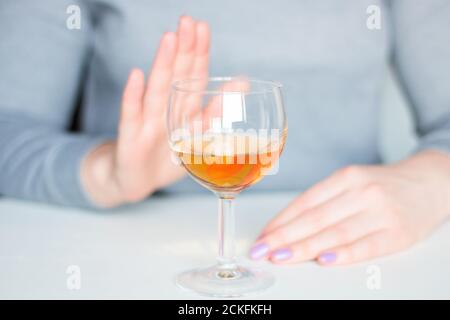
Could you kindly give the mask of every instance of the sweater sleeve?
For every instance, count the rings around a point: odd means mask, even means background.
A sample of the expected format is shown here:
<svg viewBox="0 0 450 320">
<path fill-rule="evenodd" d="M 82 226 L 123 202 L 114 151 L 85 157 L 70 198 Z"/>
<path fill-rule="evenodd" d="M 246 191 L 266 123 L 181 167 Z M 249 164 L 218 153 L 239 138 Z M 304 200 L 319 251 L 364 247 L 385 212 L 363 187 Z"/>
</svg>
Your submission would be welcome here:
<svg viewBox="0 0 450 320">
<path fill-rule="evenodd" d="M 414 152 L 430 149 L 436 149 L 450 154 L 450 43 L 449 39 L 450 23 L 450 0 L 430 0 L 424 1 L 396 0 L 391 2 L 392 7 L 393 39 L 394 48 L 393 55 L 393 62 L 400 82 L 413 109 L 416 131 L 420 142 Z"/>
<path fill-rule="evenodd" d="M 89 16 L 89 9 L 81 0 L 18 0 L 1 0 L 0 6 L 0 194 L 30 200 L 66 205 L 90 207 L 94 205 L 83 189 L 80 179 L 80 164 L 88 151 L 100 143 L 101 138 L 67 132 L 67 128 L 71 118 L 82 73 L 89 52 L 91 28 Z M 65 23 L 73 11 L 67 12 L 69 6 L 80 8 L 81 17 L 81 29 L 69 29 Z"/>
</svg>

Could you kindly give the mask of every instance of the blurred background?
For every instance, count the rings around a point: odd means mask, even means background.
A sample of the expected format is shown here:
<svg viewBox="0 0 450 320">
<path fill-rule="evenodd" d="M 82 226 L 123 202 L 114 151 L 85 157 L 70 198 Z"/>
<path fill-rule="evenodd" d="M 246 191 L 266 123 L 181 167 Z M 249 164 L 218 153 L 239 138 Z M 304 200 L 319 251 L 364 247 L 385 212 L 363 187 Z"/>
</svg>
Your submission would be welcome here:
<svg viewBox="0 0 450 320">
<path fill-rule="evenodd" d="M 392 70 L 388 66 L 385 80 L 381 103 L 380 139 L 380 153 L 384 161 L 389 163 L 403 158 L 417 145 L 417 139 L 415 134 L 412 115 L 410 107 L 402 91 Z"/>
</svg>

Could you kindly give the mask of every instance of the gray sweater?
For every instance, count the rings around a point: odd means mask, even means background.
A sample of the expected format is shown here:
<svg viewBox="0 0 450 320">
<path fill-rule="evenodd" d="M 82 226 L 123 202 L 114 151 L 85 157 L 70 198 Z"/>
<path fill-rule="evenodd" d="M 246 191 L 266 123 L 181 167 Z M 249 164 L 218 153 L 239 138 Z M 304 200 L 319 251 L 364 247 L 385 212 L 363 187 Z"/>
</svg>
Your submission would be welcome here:
<svg viewBox="0 0 450 320">
<path fill-rule="evenodd" d="M 450 152 L 450 0 L 395 0 L 387 2 L 376 0 L 281 0 L 277 1 L 235 0 L 220 1 L 202 0 L 179 1 L 121 0 L 0 0 L 0 194 L 26 199 L 69 205 L 90 207 L 92 203 L 80 184 L 80 163 L 90 149 L 116 134 L 121 95 L 129 71 L 134 65 L 148 71 L 161 34 L 168 29 L 175 30 L 178 16 L 185 13 L 210 22 L 212 29 L 211 75 L 249 74 L 253 77 L 278 80 L 283 83 L 289 126 L 288 138 L 278 174 L 266 177 L 251 190 L 301 190 L 345 165 L 380 163 L 378 133 L 381 89 L 386 65 L 392 62 L 405 92 L 413 108 L 416 130 L 420 140 L 418 150 L 434 148 Z M 369 15 L 365 11 L 370 4 L 381 7 L 381 29 L 370 30 L 366 24 Z M 68 5 L 78 5 L 81 10 L 81 29 L 67 29 Z M 197 192 L 203 189 L 188 178 L 166 189 L 172 192 Z M 82 100 L 80 133 L 67 131 L 79 96 Z"/>
</svg>

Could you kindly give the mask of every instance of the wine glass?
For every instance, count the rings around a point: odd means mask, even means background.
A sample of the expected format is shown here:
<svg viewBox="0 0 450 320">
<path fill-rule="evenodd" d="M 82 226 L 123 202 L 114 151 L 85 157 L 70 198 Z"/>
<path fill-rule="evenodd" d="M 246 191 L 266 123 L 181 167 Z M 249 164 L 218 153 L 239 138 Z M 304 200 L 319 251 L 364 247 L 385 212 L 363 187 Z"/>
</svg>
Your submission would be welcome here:
<svg viewBox="0 0 450 320">
<path fill-rule="evenodd" d="M 274 283 L 273 275 L 263 271 L 246 268 L 237 264 L 235 256 L 234 239 L 235 222 L 234 213 L 234 199 L 244 189 L 259 181 L 265 175 L 274 174 L 278 168 L 278 159 L 284 146 L 287 132 L 287 124 L 281 92 L 281 85 L 276 82 L 259 80 L 242 77 L 216 77 L 205 79 L 192 79 L 176 81 L 172 86 L 167 118 L 169 134 L 169 144 L 175 155 L 173 160 L 182 165 L 193 179 L 217 195 L 219 202 L 219 241 L 218 260 L 215 266 L 187 271 L 179 275 L 176 280 L 179 286 L 207 296 L 224 297 L 236 297 L 265 289 Z"/>
</svg>

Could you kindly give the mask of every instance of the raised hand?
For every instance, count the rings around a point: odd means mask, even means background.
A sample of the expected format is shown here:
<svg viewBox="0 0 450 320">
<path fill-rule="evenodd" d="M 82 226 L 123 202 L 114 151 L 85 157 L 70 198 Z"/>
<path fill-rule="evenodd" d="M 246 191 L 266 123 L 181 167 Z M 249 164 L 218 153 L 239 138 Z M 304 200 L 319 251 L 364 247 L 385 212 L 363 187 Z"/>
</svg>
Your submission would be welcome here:
<svg viewBox="0 0 450 320">
<path fill-rule="evenodd" d="M 87 192 L 95 204 L 102 207 L 112 207 L 122 203 L 139 201 L 158 189 L 168 185 L 183 176 L 184 170 L 172 162 L 169 149 L 166 125 L 166 111 L 171 83 L 176 80 L 190 78 L 206 78 L 208 74 L 210 35 L 208 23 L 197 21 L 188 16 L 180 17 L 177 33 L 168 32 L 163 35 L 146 84 L 143 72 L 138 69 L 132 69 L 123 94 L 117 140 L 103 144 L 88 154 L 83 163 L 81 173 L 83 184 Z"/>
</svg>

